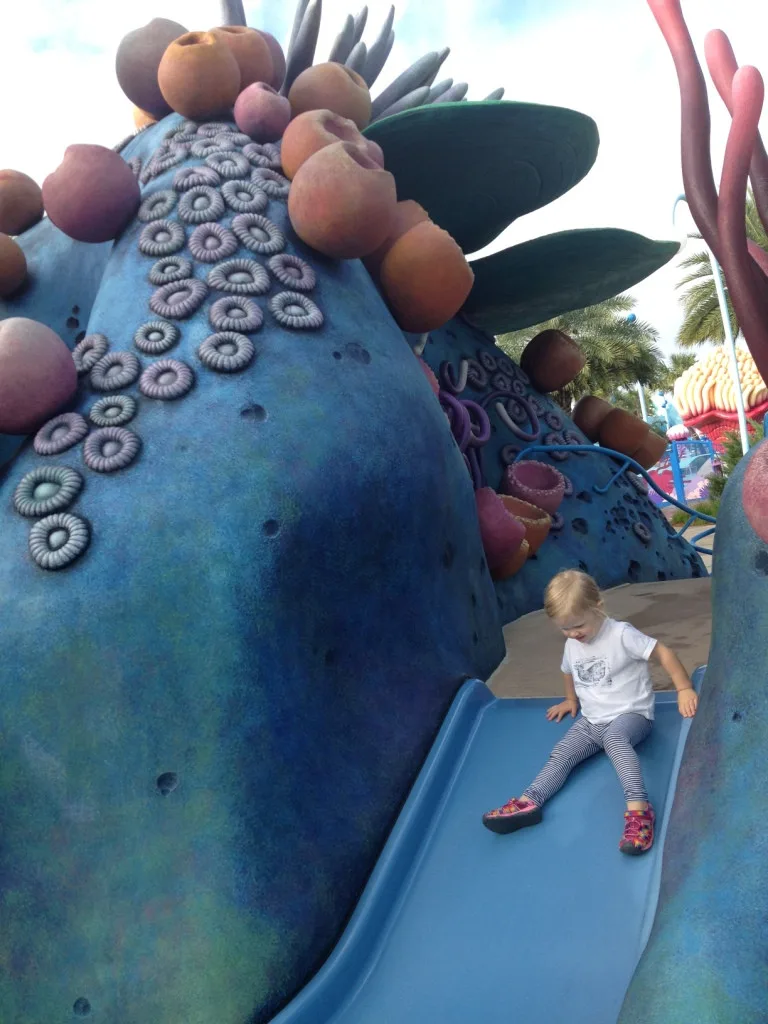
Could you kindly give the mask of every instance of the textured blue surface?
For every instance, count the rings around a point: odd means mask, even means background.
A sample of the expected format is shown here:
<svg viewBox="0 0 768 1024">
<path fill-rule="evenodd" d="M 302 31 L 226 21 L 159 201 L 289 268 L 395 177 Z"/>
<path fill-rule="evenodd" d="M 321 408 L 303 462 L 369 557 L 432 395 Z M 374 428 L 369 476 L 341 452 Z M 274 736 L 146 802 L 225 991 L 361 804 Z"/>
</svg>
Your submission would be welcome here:
<svg viewBox="0 0 768 1024">
<path fill-rule="evenodd" d="M 258 298 L 265 325 L 251 335 L 257 357 L 244 373 L 218 376 L 199 363 L 196 348 L 212 332 L 207 313 L 218 292 L 181 326 L 181 338 L 162 358 L 182 359 L 195 373 L 195 389 L 169 403 L 145 398 L 134 383 L 121 390 L 139 402 L 129 428 L 142 440 L 137 461 L 114 475 L 86 469 L 81 443 L 58 456 L 37 456 L 29 443 L 0 474 L 0 1006 L 14 1024 L 65 1019 L 86 998 L 95 1016 L 156 1024 L 253 1024 L 269 1019 L 317 969 L 335 943 L 461 682 L 488 676 L 503 655 L 498 600 L 506 620 L 539 605 L 546 575 L 594 550 L 598 567 L 624 545 L 629 556 L 614 567 L 616 581 L 693 573 L 698 561 L 657 523 L 656 542 L 670 563 L 639 552 L 636 561 L 628 539 L 606 546 L 600 513 L 620 522 L 652 513 L 630 499 L 625 517 L 576 496 L 587 530 L 550 541 L 522 576 L 495 591 L 483 556 L 471 483 L 439 403 L 362 264 L 322 258 L 302 245 L 289 227 L 284 201 L 271 199 L 266 213 L 285 233 L 288 251 L 308 259 L 318 276 L 311 296 L 326 317 L 319 332 L 295 332 L 281 327 Z M 148 272 L 155 260 L 137 251 L 142 224 L 134 221 L 110 249 L 96 295 L 102 247 L 91 249 L 93 262 L 77 274 L 76 247 L 41 226 L 41 280 L 7 314 L 49 318 L 52 326 L 76 305 L 114 350 L 134 352 L 134 331 L 151 319 Z M 30 523 L 13 511 L 12 494 L 23 474 L 47 463 L 77 469 L 86 479 L 83 491 L 68 510 L 90 524 L 91 544 L 80 560 L 58 574 L 37 569 L 29 556 Z M 148 160 L 167 130 L 179 123 L 177 115 L 142 133 L 123 152 L 124 158 Z M 489 347 L 488 339 L 457 321 L 440 335 Z M 85 377 L 72 407 L 86 416 L 99 393 Z M 153 179 L 144 194 L 169 187 L 181 163 Z M 585 488 L 599 478 L 585 460 L 573 477 Z M 157 781 L 173 772 L 178 785 L 170 792 Z"/>
<path fill-rule="evenodd" d="M 561 503 L 562 528 L 551 532 L 539 551 L 513 578 L 495 583 L 501 619 L 506 623 L 543 606 L 543 590 L 554 574 L 565 568 L 579 568 L 593 575 L 603 589 L 629 582 L 651 582 L 707 575 L 702 560 L 685 538 L 679 537 L 658 508 L 633 486 L 625 473 L 601 495 L 593 488 L 607 486 L 619 465 L 604 456 L 572 453 L 559 457 L 538 452 L 534 458 L 551 464 L 568 478 L 573 488 Z M 494 371 L 486 372 L 487 382 L 482 388 L 469 384 L 459 397 L 484 404 L 491 423 L 491 438 L 481 451 L 482 468 L 486 485 L 499 491 L 509 455 L 505 455 L 506 445 L 518 450 L 535 445 L 563 443 L 563 438 L 574 446 L 590 443 L 552 398 L 534 391 L 518 367 L 516 385 L 524 385 L 521 394 L 537 408 L 535 438 L 521 441 L 501 420 L 495 406 Z M 491 337 L 459 317 L 430 335 L 423 356 L 439 377 L 441 367 L 449 363 L 456 378 L 462 358 L 475 362 L 503 357 Z M 649 540 L 643 541 L 633 529 L 637 523 L 649 530 Z M 534 424 L 524 415 L 521 426 L 526 434 L 534 434 Z"/>
<path fill-rule="evenodd" d="M 742 508 L 742 484 L 747 467 L 760 446 L 742 460 L 730 477 L 719 510 L 713 574 L 713 642 L 700 706 L 686 750 L 671 819 L 661 887 L 661 906 L 648 947 L 622 1011 L 621 1024 L 672 1024 L 682 1020 L 705 1024 L 764 1024 L 768 1019 L 768 838 L 763 805 L 768 786 L 768 547 L 753 531 Z"/>
<path fill-rule="evenodd" d="M 646 941 L 655 910 L 665 823 L 690 722 L 680 718 L 674 693 L 658 693 L 656 727 L 640 751 L 649 791 L 658 815 L 656 844 L 651 854 L 630 859 L 617 851 L 625 804 L 611 763 L 601 754 L 582 765 L 545 809 L 543 823 L 510 836 L 495 836 L 480 825 L 481 812 L 524 789 L 570 722 L 548 723 L 543 713 L 551 700 L 494 700 L 485 685 L 469 681 L 458 696 L 339 946 L 313 982 L 275 1019 L 274 1024 L 415 1024 L 438 1021 L 448 1024 L 614 1024 L 629 980 Z"/>
<path fill-rule="evenodd" d="M 27 445 L 0 479 L 0 583 L 2 742 L 0 765 L 0 1003 L 3 1019 L 22 1024 L 68 1019 L 76 999 L 86 997 L 100 1020 L 125 1020 L 125 993 L 130 993 L 130 1020 L 160 1024 L 233 1024 L 268 1018 L 322 962 L 342 929 L 456 692 L 465 678 L 488 675 L 504 654 L 495 596 L 482 553 L 471 485 L 445 419 L 412 352 L 359 262 L 332 262 L 310 254 L 319 279 L 313 295 L 327 319 L 319 332 L 293 332 L 279 327 L 265 308 L 265 326 L 253 336 L 257 360 L 241 375 L 216 375 L 200 365 L 194 349 L 209 334 L 208 299 L 168 356 L 186 361 L 196 372 L 195 390 L 175 402 L 150 401 L 128 386 L 140 407 L 129 427 L 142 439 L 142 454 L 129 468 L 106 476 L 85 469 L 81 444 L 46 460 Z M 47 463 L 79 469 L 86 485 L 70 511 L 91 523 L 92 544 L 78 562 L 56 574 L 37 569 L 27 552 L 30 524 L 13 510 L 12 492 L 26 471 Z M 106 335 L 113 350 L 132 351 L 135 328 L 148 320 L 150 258 L 136 251 L 141 224 L 133 223 L 115 244 L 87 328 Z M 132 142 L 125 155 L 148 155 L 175 117 Z M 303 252 L 288 225 L 284 202 L 270 200 L 268 215 L 286 231 L 289 250 Z M 85 379 L 74 407 L 86 414 L 98 396 Z M 179 787 L 162 798 L 155 781 L 167 771 L 178 774 Z M 148 186 L 153 192 L 169 184 L 175 168 Z"/>
</svg>

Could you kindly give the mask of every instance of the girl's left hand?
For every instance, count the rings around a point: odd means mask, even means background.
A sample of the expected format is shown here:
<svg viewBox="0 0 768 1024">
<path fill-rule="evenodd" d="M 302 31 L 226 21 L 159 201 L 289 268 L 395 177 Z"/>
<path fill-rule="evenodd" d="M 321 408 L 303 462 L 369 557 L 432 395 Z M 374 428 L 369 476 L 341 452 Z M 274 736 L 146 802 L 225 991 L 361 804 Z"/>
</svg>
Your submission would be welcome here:
<svg viewBox="0 0 768 1024">
<path fill-rule="evenodd" d="M 698 704 L 698 697 L 694 689 L 686 689 L 678 692 L 678 707 L 681 715 L 686 718 L 692 718 L 696 712 Z"/>
</svg>

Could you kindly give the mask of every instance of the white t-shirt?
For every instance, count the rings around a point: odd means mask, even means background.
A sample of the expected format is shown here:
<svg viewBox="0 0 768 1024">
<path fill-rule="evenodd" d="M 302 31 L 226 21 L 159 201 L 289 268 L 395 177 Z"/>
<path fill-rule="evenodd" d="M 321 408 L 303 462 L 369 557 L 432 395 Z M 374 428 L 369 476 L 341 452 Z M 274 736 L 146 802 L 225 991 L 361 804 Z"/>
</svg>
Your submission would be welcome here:
<svg viewBox="0 0 768 1024">
<path fill-rule="evenodd" d="M 566 640 L 561 668 L 564 673 L 571 674 L 584 718 L 594 725 L 608 724 L 622 714 L 637 713 L 652 721 L 654 717 L 654 697 L 648 662 L 657 641 L 645 635 L 628 623 L 606 618 L 596 636 L 590 642 L 581 642 L 570 638 Z"/>
</svg>

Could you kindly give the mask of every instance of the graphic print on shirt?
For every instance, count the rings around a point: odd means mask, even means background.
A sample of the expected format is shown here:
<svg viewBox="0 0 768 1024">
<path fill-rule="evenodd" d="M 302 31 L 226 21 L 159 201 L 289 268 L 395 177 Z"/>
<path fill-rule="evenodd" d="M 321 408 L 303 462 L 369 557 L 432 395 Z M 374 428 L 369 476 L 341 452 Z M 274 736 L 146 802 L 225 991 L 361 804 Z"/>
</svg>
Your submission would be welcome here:
<svg viewBox="0 0 768 1024">
<path fill-rule="evenodd" d="M 598 685 L 602 688 L 609 688 L 612 684 L 608 661 L 602 657 L 593 657 L 576 661 L 574 667 L 576 680 L 583 686 L 594 686 Z"/>
</svg>

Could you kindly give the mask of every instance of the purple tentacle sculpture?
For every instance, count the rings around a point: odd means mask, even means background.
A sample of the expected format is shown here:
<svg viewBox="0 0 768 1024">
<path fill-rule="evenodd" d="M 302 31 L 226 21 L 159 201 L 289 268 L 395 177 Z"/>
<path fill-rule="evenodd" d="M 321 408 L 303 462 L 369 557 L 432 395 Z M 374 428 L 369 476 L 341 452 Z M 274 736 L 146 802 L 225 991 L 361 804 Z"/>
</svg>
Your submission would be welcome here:
<svg viewBox="0 0 768 1024">
<path fill-rule="evenodd" d="M 452 365 L 447 361 L 440 366 L 440 384 L 439 401 L 448 418 L 452 433 L 472 479 L 475 491 L 486 485 L 482 469 L 481 454 L 483 446 L 487 444 L 491 436 L 491 424 L 487 412 L 480 404 L 469 399 L 462 399 L 458 397 L 467 385 L 468 359 L 462 359 L 457 379 Z"/>
</svg>

